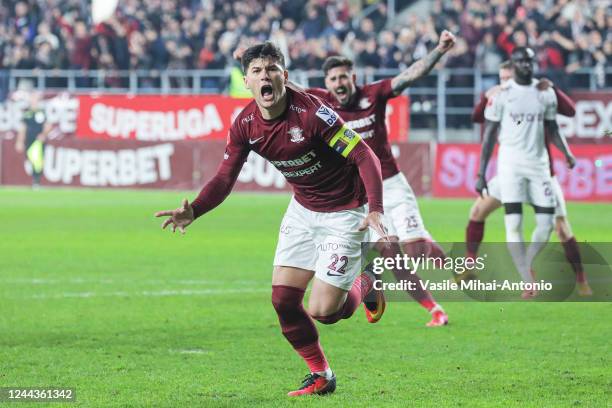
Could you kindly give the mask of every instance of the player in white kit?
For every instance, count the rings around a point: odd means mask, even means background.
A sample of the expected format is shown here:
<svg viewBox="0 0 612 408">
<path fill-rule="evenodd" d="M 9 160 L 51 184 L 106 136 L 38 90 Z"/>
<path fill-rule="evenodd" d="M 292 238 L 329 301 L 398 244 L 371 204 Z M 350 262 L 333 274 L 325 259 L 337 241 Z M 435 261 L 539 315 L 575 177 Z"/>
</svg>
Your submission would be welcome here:
<svg viewBox="0 0 612 408">
<path fill-rule="evenodd" d="M 511 58 L 514 70 L 513 78 L 503 85 L 501 90 L 489 103 L 485 111 L 485 127 L 479 172 L 476 187 L 479 194 L 488 189 L 485 177 L 486 168 L 493 151 L 499 128 L 499 139 L 498 176 L 501 198 L 505 211 L 506 240 L 514 262 L 524 282 L 533 284 L 534 278 L 531 272 L 532 261 L 548 240 L 552 231 L 556 203 L 552 187 L 549 158 L 544 135 L 545 126 L 553 144 L 563 152 L 570 168 L 574 166 L 575 160 L 565 140 L 560 134 L 556 121 L 557 101 L 554 91 L 550 88 L 544 91 L 537 90 L 538 80 L 533 78 L 533 58 L 535 54 L 530 48 L 518 47 L 512 53 Z M 529 247 L 525 249 L 522 227 L 522 202 L 528 202 L 534 207 L 536 224 Z M 529 288 L 523 292 L 523 298 L 533 298 L 538 292 Z"/>
</svg>

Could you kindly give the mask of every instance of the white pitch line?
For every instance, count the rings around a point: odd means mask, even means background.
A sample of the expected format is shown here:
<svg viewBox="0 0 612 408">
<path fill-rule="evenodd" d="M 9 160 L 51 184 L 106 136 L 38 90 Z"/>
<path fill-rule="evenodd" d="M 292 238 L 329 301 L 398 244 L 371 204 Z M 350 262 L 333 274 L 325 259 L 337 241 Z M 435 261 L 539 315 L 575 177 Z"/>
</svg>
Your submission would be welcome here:
<svg viewBox="0 0 612 408">
<path fill-rule="evenodd" d="M 216 280 L 194 279 L 139 279 L 130 279 L 90 278 L 53 279 L 38 278 L 6 278 L 0 280 L 0 284 L 48 285 L 71 284 L 135 284 L 150 284 L 154 285 L 159 284 L 166 285 L 170 284 L 189 285 L 243 285 L 264 284 L 271 281 L 265 280 Z"/>
<path fill-rule="evenodd" d="M 125 291 L 105 292 L 65 292 L 57 294 L 37 294 L 29 296 L 17 297 L 7 297 L 13 299 L 53 299 L 76 298 L 111 297 L 155 297 L 178 296 L 192 296 L 215 295 L 219 295 L 243 293 L 263 293 L 270 292 L 272 288 L 243 288 L 241 289 L 214 289 L 192 290 L 172 290 L 150 291 L 129 292 Z"/>
<path fill-rule="evenodd" d="M 169 351 L 170 353 L 187 354 L 209 354 L 210 352 L 206 350 L 200 349 L 170 349 Z"/>
</svg>

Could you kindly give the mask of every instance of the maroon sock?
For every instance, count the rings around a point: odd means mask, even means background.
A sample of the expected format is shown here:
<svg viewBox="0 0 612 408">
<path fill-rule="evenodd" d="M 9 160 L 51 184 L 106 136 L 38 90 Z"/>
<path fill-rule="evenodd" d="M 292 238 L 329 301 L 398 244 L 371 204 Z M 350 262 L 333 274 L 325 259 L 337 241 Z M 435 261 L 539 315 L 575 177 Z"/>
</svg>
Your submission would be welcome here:
<svg viewBox="0 0 612 408">
<path fill-rule="evenodd" d="M 428 256 L 432 258 L 439 258 L 442 260 L 446 259 L 446 255 L 444 251 L 437 242 L 433 241 L 434 240 L 431 240 L 427 241 L 429 245 L 428 248 Z"/>
<path fill-rule="evenodd" d="M 419 240 L 408 242 L 403 242 L 402 246 L 404 253 L 411 257 L 415 257 L 415 258 L 423 256 L 423 257 L 438 258 L 443 261 L 446 257 L 446 255 L 441 247 L 435 241 L 427 239 L 419 239 Z"/>
<path fill-rule="evenodd" d="M 582 264 L 580 251 L 577 242 L 574 236 L 568 240 L 562 243 L 566 257 L 568 261 L 572 267 L 576 275 L 578 281 L 583 282 L 585 281 L 585 278 Z"/>
<path fill-rule="evenodd" d="M 272 285 L 272 303 L 277 313 L 282 332 L 286 338 L 296 351 L 306 362 L 311 372 L 319 372 L 324 371 L 329 367 L 318 339 L 318 332 L 312 319 L 305 310 L 302 303 L 304 295 L 304 290 L 290 286 L 278 285 Z"/>
<path fill-rule="evenodd" d="M 342 319 L 349 319 L 372 288 L 373 284 L 373 279 L 367 274 L 362 272 L 355 280 L 350 290 L 348 291 L 346 300 L 341 309 L 331 315 L 325 316 L 314 316 L 312 317 L 324 324 L 332 324 Z"/>
<path fill-rule="evenodd" d="M 416 301 L 428 310 L 430 310 L 435 306 L 435 302 L 429 291 L 423 288 L 420 277 L 415 273 L 405 270 L 399 270 L 394 268 L 392 271 L 397 281 L 404 280 L 414 282 L 413 286 L 414 290 L 407 290 L 408 294 Z M 431 248 L 428 241 L 422 240 L 421 241 L 407 242 L 403 243 L 403 246 L 405 254 L 411 257 L 419 257 L 424 254 L 427 255 Z M 388 253 L 383 256 L 390 256 L 394 257 L 395 255 Z"/>
<path fill-rule="evenodd" d="M 467 226 L 466 231 L 466 243 L 468 255 L 475 257 L 478 252 L 479 246 L 483 239 L 484 233 L 485 223 L 483 220 L 482 222 L 470 220 Z"/>
</svg>

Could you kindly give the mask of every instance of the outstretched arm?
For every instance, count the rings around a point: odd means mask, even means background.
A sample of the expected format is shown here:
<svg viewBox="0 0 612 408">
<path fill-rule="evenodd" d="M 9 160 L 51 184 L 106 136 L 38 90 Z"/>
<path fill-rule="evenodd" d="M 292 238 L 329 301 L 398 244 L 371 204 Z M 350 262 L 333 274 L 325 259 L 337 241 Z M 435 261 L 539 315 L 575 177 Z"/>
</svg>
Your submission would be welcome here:
<svg viewBox="0 0 612 408">
<path fill-rule="evenodd" d="M 493 152 L 497 139 L 497 134 L 500 124 L 499 122 L 487 120 L 485 122 L 485 128 L 481 153 L 478 179 L 475 187 L 478 193 L 482 196 L 483 191 L 488 189 L 485 176 L 487 167 Z"/>
<path fill-rule="evenodd" d="M 546 133 L 549 135 L 551 141 L 564 155 L 570 169 L 574 167 L 576 163 L 575 157 L 573 156 L 565 138 L 559 131 L 558 123 L 554 120 L 545 120 L 544 123 Z"/>
<path fill-rule="evenodd" d="M 162 224 L 162 229 L 165 229 L 168 225 L 172 225 L 173 233 L 177 229 L 184 234 L 185 228 L 191 224 L 195 219 L 216 207 L 224 201 L 231 191 L 234 185 L 242 167 L 248 155 L 249 151 L 245 149 L 241 149 L 231 142 L 226 149 L 223 162 L 220 165 L 216 175 L 206 184 L 194 201 L 190 205 L 185 198 L 180 207 L 174 210 L 166 210 L 155 213 L 155 217 L 168 217 Z"/>
<path fill-rule="evenodd" d="M 217 173 L 202 189 L 198 195 L 191 204 L 194 215 L 194 219 L 199 217 L 215 208 L 222 203 L 231 191 L 249 152 L 241 153 L 232 152 L 228 155 L 226 150 L 226 157 L 220 165 Z"/>
<path fill-rule="evenodd" d="M 422 77 L 431 71 L 431 70 L 444 54 L 454 46 L 456 39 L 454 35 L 445 29 L 440 36 L 439 45 L 427 55 L 423 58 L 415 62 L 409 67 L 391 80 L 391 84 L 394 95 L 396 96 L 400 94 L 416 80 Z"/>
</svg>

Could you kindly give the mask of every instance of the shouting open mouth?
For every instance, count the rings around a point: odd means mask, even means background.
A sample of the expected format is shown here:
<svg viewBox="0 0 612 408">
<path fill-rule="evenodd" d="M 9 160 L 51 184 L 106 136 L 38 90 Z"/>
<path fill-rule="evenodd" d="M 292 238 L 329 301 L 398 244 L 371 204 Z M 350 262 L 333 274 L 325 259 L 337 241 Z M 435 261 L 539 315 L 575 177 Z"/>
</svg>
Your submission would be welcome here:
<svg viewBox="0 0 612 408">
<path fill-rule="evenodd" d="M 266 101 L 272 101 L 274 100 L 274 96 L 273 89 L 271 85 L 263 85 L 261 88 L 260 92 L 263 100 Z"/>
</svg>

